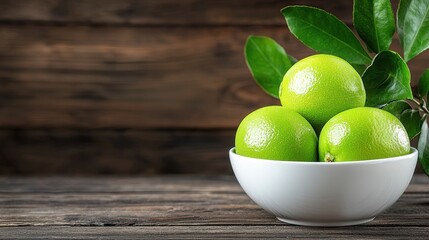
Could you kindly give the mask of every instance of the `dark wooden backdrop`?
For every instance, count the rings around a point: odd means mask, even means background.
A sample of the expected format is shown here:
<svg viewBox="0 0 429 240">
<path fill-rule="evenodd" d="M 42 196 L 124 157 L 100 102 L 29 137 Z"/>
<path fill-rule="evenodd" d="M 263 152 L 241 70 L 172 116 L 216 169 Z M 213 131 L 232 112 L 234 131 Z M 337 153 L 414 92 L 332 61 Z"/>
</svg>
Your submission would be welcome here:
<svg viewBox="0 0 429 240">
<path fill-rule="evenodd" d="M 282 7 L 293 4 L 307 4 L 320 7 L 335 14 L 351 26 L 352 19 L 352 0 L 332 1 L 298 0 L 294 1 L 264 0 L 72 0 L 0 0 L 0 174 L 89 174 L 227 173 L 231 173 L 227 152 L 233 145 L 235 128 L 245 115 L 256 108 L 278 102 L 264 94 L 253 81 L 243 60 L 243 44 L 249 34 L 266 35 L 278 40 L 293 57 L 301 58 L 314 53 L 291 36 L 279 11 Z M 413 78 L 417 78 L 429 64 L 429 55 L 425 53 L 411 62 Z M 399 45 L 396 37 L 393 46 L 397 50 Z"/>
</svg>

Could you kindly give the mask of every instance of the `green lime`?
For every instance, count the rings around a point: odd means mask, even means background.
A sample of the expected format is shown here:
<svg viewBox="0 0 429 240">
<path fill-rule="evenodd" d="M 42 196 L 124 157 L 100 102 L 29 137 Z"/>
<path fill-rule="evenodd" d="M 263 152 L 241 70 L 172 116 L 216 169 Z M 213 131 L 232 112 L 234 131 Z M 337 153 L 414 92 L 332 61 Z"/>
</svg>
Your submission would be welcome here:
<svg viewBox="0 0 429 240">
<path fill-rule="evenodd" d="M 306 119 L 299 114 L 289 109 L 279 106 L 268 106 L 257 110 L 249 114 L 243 119 L 238 128 L 235 139 L 236 153 L 240 155 L 255 158 L 275 160 L 310 161 L 317 161 L 317 137 L 312 127 Z"/>
<path fill-rule="evenodd" d="M 303 59 L 293 65 L 286 73 L 281 84 L 279 94 L 282 105 L 299 113 L 303 116 L 310 122 L 317 132 L 320 132 L 324 124 L 331 118 L 337 114 L 348 109 L 364 106 L 366 98 L 363 82 L 361 78 L 354 68 L 346 61 L 338 57 L 325 54 L 318 54 Z"/>
<path fill-rule="evenodd" d="M 394 157 L 404 155 L 410 153 L 410 141 L 403 125 L 395 116 L 388 112 L 377 108 L 361 107 L 344 111 L 335 116 L 326 123 L 321 132 L 319 139 L 319 157 L 320 161 L 332 161 L 336 162 L 365 160 Z"/>
</svg>

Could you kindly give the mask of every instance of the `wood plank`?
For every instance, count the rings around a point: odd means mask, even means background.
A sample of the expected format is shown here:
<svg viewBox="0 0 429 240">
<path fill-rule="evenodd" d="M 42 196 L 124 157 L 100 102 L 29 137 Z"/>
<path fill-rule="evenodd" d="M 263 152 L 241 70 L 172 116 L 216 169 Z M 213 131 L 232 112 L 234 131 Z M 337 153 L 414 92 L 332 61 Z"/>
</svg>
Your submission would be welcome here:
<svg viewBox="0 0 429 240">
<path fill-rule="evenodd" d="M 235 127 L 244 116 L 253 109 L 278 102 L 264 94 L 251 78 L 244 61 L 242 50 L 245 39 L 251 33 L 273 35 L 279 39 L 285 38 L 282 28 L 247 28 L 243 30 L 235 28 L 198 29 L 178 28 L 143 28 L 138 31 L 134 28 L 48 27 L 21 26 L 23 27 L 0 27 L 0 82 L 2 87 L 0 91 L 0 127 L 73 127 L 96 128 L 114 127 L 139 128 L 228 128 Z M 300 52 L 298 56 L 302 56 L 306 52 Z"/>
<path fill-rule="evenodd" d="M 104 24 L 167 26 L 175 26 L 228 25 L 271 25 L 284 26 L 285 22 L 280 13 L 280 9 L 288 5 L 308 5 L 319 7 L 335 14 L 346 22 L 351 24 L 352 12 L 352 1 L 345 0 L 337 1 L 291 0 L 287 1 L 275 0 L 237 0 L 233 1 L 223 0 L 183 0 L 179 2 L 172 0 L 143 1 L 125 0 L 79 0 L 75 1 L 63 0 L 54 1 L 48 0 L 3 0 L 0 10 L 0 22 L 37 22 L 41 23 Z"/>
<path fill-rule="evenodd" d="M 100 174 L 144 174 L 177 173 L 214 174 L 231 174 L 232 172 L 229 162 L 228 151 L 234 144 L 234 131 L 230 130 L 201 131 L 147 130 L 140 131 L 128 130 L 98 130 L 94 131 L 80 130 L 33 130 L 29 131 L 13 130 L 0 130 L 0 174 L 66 174 L 77 175 Z"/>
<path fill-rule="evenodd" d="M 272 224 L 272 217 L 250 202 L 246 195 L 240 194 L 223 193 L 219 192 L 175 193 L 159 192 L 161 193 L 117 194 L 119 193 L 96 194 L 92 193 L 84 194 L 73 193 L 69 194 L 58 193 L 52 194 L 8 194 L 2 193 L 0 198 L 2 217 L 0 221 L 0 227 L 5 226 L 49 225 L 66 226 L 118 226 L 131 225 L 135 226 L 162 225 L 215 225 L 221 223 L 227 225 L 236 225 L 242 223 L 242 215 L 248 216 L 251 224 Z M 232 214 L 238 212 L 242 213 L 243 215 Z"/>
<path fill-rule="evenodd" d="M 0 211 L 2 215 L 0 222 L 0 239 L 7 239 L 38 239 L 50 237 L 72 238 L 93 237 L 131 238 L 135 237 L 160 238 L 215 238 L 236 237 L 249 238 L 306 237 L 319 238 L 323 236 L 334 238 L 354 237 L 364 239 L 370 237 L 394 238 L 403 237 L 418 239 L 427 237 L 429 226 L 429 177 L 419 175 L 414 177 L 411 185 L 397 203 L 370 223 L 352 227 L 330 228 L 308 228 L 281 223 L 254 204 L 240 189 L 233 177 L 219 176 L 176 176 L 141 178 L 10 178 L 0 177 Z"/>
<path fill-rule="evenodd" d="M 160 226 L 142 227 L 35 227 L 1 227 L 0 236 L 3 239 L 91 239 L 198 239 L 279 239 L 292 238 L 319 239 L 323 238 L 332 239 L 419 239 L 427 239 L 427 235 L 429 227 L 409 227 L 395 226 L 391 227 L 365 226 L 359 226 L 336 228 L 312 228 L 286 225 L 284 226 L 206 226 L 202 227 L 198 226 L 184 226 L 164 227 Z"/>
<path fill-rule="evenodd" d="M 246 38 L 251 34 L 272 36 L 285 46 L 287 51 L 299 59 L 314 53 L 296 40 L 283 27 L 264 27 L 162 28 L 139 28 L 95 27 L 17 26 L 0 26 L 0 128 L 38 128 L 42 127 L 69 128 L 136 128 L 140 129 L 157 128 L 212 128 L 235 128 L 246 114 L 259 107 L 280 103 L 262 92 L 252 79 L 244 61 L 242 49 Z M 429 62 L 429 54 L 425 53 L 412 61 L 412 72 L 415 80 L 424 70 Z M 394 41 L 394 49 L 398 48 L 398 40 Z"/>
<path fill-rule="evenodd" d="M 173 174 L 182 173 L 205 174 L 232 174 L 227 151 L 234 146 L 235 130 L 140 130 L 102 129 L 98 130 L 48 129 L 35 130 L 3 129 L 0 133 L 0 174 L 53 175 L 63 174 L 76 175 L 111 174 Z M 418 166 L 416 173 L 422 173 L 422 168 Z"/>
<path fill-rule="evenodd" d="M 136 194 L 130 193 L 37 193 L 28 194 L 16 193 L 11 194 L 5 193 L 0 193 L 0 208 L 2 215 L 0 222 L 0 227 L 9 226 L 125 226 L 129 225 L 138 226 L 160 226 L 199 225 L 203 226 L 212 225 L 284 225 L 272 216 L 253 203 L 244 193 L 236 193 L 216 191 L 200 192 L 144 192 Z M 391 208 L 367 225 L 390 226 L 400 225 L 405 226 L 429 226 L 429 192 L 415 194 L 406 194 Z"/>
<path fill-rule="evenodd" d="M 2 215 L 0 226 L 101 226 L 122 226 L 126 225 L 141 226 L 178 226 L 183 225 L 192 226 L 199 225 L 203 226 L 212 225 L 283 225 L 250 201 L 231 177 L 193 177 L 122 178 L 87 178 L 83 179 L 63 178 L 32 178 L 18 179 L 4 178 L 0 180 L 1 185 L 6 187 L 0 195 L 0 208 Z M 397 225 L 406 226 L 429 226 L 429 212 L 427 208 L 429 197 L 429 182 L 427 176 L 424 184 L 412 184 L 398 202 L 390 209 L 368 225 L 381 226 Z M 31 191 L 14 190 L 17 181 L 25 182 L 30 187 Z M 422 186 L 421 192 L 412 192 L 415 186 Z M 40 189 L 44 184 L 50 191 Z"/>
<path fill-rule="evenodd" d="M 234 176 L 227 175 L 162 175 L 139 177 L 126 177 L 122 176 L 96 177 L 51 177 L 32 177 L 4 176 L 0 176 L 0 193 L 17 193 L 21 194 L 42 193 L 112 193 L 124 194 L 129 193 L 137 194 L 138 193 L 158 193 L 162 192 L 179 193 L 186 193 L 209 192 L 232 193 L 230 194 L 243 193 Z M 425 186 L 424 184 L 429 182 L 427 177 L 417 175 L 413 179 L 421 178 L 421 182 L 414 186 Z"/>
<path fill-rule="evenodd" d="M 158 176 L 140 177 L 125 177 L 121 176 L 107 177 L 22 177 L 15 176 L 11 177 L 4 176 L 0 176 L 0 193 L 17 193 L 21 194 L 44 193 L 62 193 L 66 194 L 77 193 L 114 193 L 123 194 L 130 193 L 134 194 L 141 193 L 158 193 L 162 192 L 177 193 L 199 193 L 197 192 L 228 193 L 232 194 L 243 193 L 234 176 L 226 175 L 207 175 L 203 176 L 199 175 L 156 175 Z M 416 194 L 429 192 L 429 177 L 422 174 L 416 174 L 413 177 L 409 186 L 405 192 L 409 194 Z"/>
</svg>

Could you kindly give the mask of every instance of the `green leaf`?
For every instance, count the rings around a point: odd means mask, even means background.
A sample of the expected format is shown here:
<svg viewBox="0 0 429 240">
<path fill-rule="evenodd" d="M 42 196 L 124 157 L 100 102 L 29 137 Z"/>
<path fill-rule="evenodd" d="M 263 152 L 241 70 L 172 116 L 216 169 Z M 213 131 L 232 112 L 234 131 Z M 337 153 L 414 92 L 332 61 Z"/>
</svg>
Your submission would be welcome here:
<svg viewBox="0 0 429 240">
<path fill-rule="evenodd" d="M 405 101 L 400 100 L 402 101 L 395 101 L 388 104 L 381 109 L 388 111 L 397 117 L 402 123 L 407 131 L 409 138 L 412 139 L 418 135 L 420 133 L 422 124 L 423 124 L 424 118 L 421 117 L 419 111 L 415 109 L 414 109 Z"/>
<path fill-rule="evenodd" d="M 418 86 L 418 92 L 420 97 L 424 97 L 424 96 L 428 95 L 429 91 L 429 68 L 427 69 L 426 69 L 424 73 L 423 73 L 419 79 Z"/>
<path fill-rule="evenodd" d="M 422 126 L 421 133 L 419 138 L 418 147 L 418 155 L 419 161 L 421 164 L 423 168 L 425 173 L 429 176 L 429 134 L 427 120 L 425 119 Z"/>
<path fill-rule="evenodd" d="M 397 117 L 399 120 L 403 111 L 408 110 L 406 109 L 411 109 L 411 107 L 406 101 L 400 100 L 401 101 L 396 101 L 389 103 L 382 107 L 382 109 L 391 113 Z"/>
<path fill-rule="evenodd" d="M 404 58 L 406 62 L 410 60 L 425 50 L 429 48 L 429 0 L 401 0 L 399 6 L 397 14 L 398 24 L 398 32 L 401 44 L 404 50 Z"/>
<path fill-rule="evenodd" d="M 306 6 L 290 6 L 281 10 L 291 32 L 303 43 L 309 47 L 321 53 L 331 54 L 340 57 L 353 64 L 369 64 L 371 59 L 356 37 L 348 27 L 335 16 L 320 9 Z"/>
<path fill-rule="evenodd" d="M 368 49 L 376 53 L 389 49 L 395 29 L 395 24 L 394 15 L 390 1 L 391 0 L 354 0 L 353 19 L 353 23 L 357 32 L 367 45 Z"/>
<path fill-rule="evenodd" d="M 393 101 L 398 100 L 412 99 L 413 97 L 410 82 L 410 71 L 407 65 L 399 55 L 392 51 L 383 51 L 377 54 L 372 63 L 364 72 L 362 78 L 365 88 L 367 97 L 366 102 L 366 106 L 371 106 L 373 107 L 380 106 Z"/>
<path fill-rule="evenodd" d="M 258 84 L 265 92 L 278 99 L 279 93 L 279 87 L 286 72 L 292 65 L 289 57 L 281 46 L 271 38 L 259 36 L 249 36 L 245 45 L 245 56 L 246 62 L 254 78 Z"/>
<path fill-rule="evenodd" d="M 355 64 L 351 64 L 355 70 L 359 73 L 360 76 L 362 76 L 362 75 L 366 69 L 368 67 L 365 65 Z"/>
</svg>

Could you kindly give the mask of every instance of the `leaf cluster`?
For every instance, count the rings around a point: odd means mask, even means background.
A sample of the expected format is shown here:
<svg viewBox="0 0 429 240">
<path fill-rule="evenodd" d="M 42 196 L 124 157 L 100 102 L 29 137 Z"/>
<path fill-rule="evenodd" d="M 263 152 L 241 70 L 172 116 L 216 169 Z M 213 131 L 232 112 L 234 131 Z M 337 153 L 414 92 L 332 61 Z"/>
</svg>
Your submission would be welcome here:
<svg viewBox="0 0 429 240">
<path fill-rule="evenodd" d="M 427 122 L 428 111 L 427 98 L 429 91 L 429 67 L 420 77 L 418 83 L 418 93 L 414 96 L 410 85 L 411 75 L 407 63 L 412 59 L 429 48 L 429 0 L 401 0 L 395 17 L 390 0 L 354 0 L 353 17 L 353 24 L 355 29 L 365 46 L 362 46 L 361 42 L 348 26 L 335 16 L 321 9 L 308 6 L 289 6 L 282 9 L 281 13 L 284 17 L 291 33 L 306 46 L 318 52 L 338 56 L 349 62 L 361 75 L 367 95 L 366 106 L 381 108 L 392 113 L 403 123 L 411 140 L 420 134 L 418 146 L 419 154 L 419 159 L 425 171 L 429 176 L 429 128 Z M 260 87 L 271 96 L 278 98 L 280 85 L 284 75 L 297 60 L 289 55 L 278 43 L 269 37 L 259 36 L 249 36 L 245 45 L 245 56 L 247 64 L 254 78 Z M 392 38 L 396 30 L 403 50 L 401 58 L 400 53 L 390 50 Z"/>
</svg>

